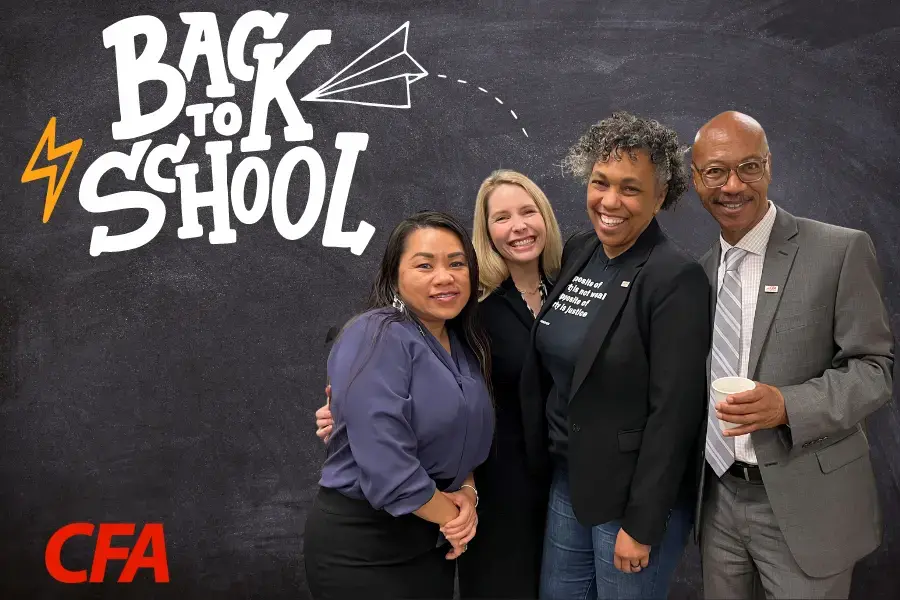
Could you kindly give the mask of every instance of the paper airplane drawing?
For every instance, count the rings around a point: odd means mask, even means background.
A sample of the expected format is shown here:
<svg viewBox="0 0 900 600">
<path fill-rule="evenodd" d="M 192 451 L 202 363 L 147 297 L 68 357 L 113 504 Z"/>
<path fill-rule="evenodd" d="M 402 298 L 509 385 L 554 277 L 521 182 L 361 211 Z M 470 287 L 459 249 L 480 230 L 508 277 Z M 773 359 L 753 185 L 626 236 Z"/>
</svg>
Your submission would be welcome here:
<svg viewBox="0 0 900 600">
<path fill-rule="evenodd" d="M 408 21 L 392 33 L 370 48 L 323 84 L 302 98 L 301 101 L 339 102 L 369 106 L 393 108 L 410 108 L 411 104 L 409 89 L 410 84 L 428 75 L 426 70 L 408 54 L 407 47 L 409 24 Z"/>
</svg>

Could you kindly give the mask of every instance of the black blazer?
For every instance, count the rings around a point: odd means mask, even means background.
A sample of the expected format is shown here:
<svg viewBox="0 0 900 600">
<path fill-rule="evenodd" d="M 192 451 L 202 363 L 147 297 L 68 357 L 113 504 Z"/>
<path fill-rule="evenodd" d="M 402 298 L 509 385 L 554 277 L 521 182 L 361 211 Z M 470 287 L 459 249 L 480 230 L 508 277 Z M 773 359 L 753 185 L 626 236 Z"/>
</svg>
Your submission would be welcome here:
<svg viewBox="0 0 900 600">
<path fill-rule="evenodd" d="M 662 541 L 669 513 L 681 494 L 695 494 L 697 459 L 702 446 L 707 395 L 706 358 L 711 345 L 710 284 L 702 267 L 676 247 L 665 235 L 654 218 L 622 260 L 620 280 L 630 284 L 609 289 L 604 308 L 591 323 L 575 368 L 568 405 L 568 458 L 571 498 L 577 519 L 585 525 L 595 525 L 619 519 L 625 531 L 640 543 L 652 545 Z M 532 332 L 520 382 L 523 422 L 529 463 L 536 475 L 543 476 L 550 469 L 545 399 L 556 391 L 535 347 L 536 326 Z M 539 320 L 592 255 L 600 242 L 593 230 L 574 235 L 565 246 L 563 270 L 538 316 Z"/>
<path fill-rule="evenodd" d="M 490 339 L 492 361 L 491 380 L 498 418 L 496 422 L 496 437 L 506 440 L 522 440 L 521 403 L 519 399 L 519 379 L 531 335 L 534 318 L 512 282 L 511 278 L 507 278 L 497 289 L 479 304 L 479 317 Z"/>
<path fill-rule="evenodd" d="M 527 350 L 534 319 L 510 278 L 479 304 L 479 316 L 490 338 L 492 362 L 491 377 L 496 410 L 495 438 L 488 459 L 474 470 L 475 484 L 479 491 L 479 522 L 477 540 L 457 561 L 461 598 L 538 598 L 542 544 L 547 506 L 549 482 L 534 478 L 527 465 L 519 391 L 519 378 Z"/>
</svg>

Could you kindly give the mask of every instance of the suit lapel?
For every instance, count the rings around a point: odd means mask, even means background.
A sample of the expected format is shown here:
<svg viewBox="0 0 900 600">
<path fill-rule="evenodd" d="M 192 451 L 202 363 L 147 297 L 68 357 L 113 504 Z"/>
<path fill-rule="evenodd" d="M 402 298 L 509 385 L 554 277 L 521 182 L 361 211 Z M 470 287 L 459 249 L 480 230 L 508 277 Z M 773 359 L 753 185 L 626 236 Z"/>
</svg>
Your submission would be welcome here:
<svg viewBox="0 0 900 600">
<path fill-rule="evenodd" d="M 717 303 L 718 289 L 718 268 L 721 258 L 721 245 L 717 240 L 713 247 L 701 258 L 700 262 L 706 272 L 710 285 L 710 292 L 711 296 L 710 305 L 711 309 L 709 317 L 711 329 L 714 325 L 715 315 Z M 711 365 L 711 353 L 707 353 L 707 369 L 706 367 L 708 385 Z"/>
<path fill-rule="evenodd" d="M 783 295 L 786 282 L 799 246 L 793 240 L 798 231 L 795 218 L 779 207 L 766 252 L 755 314 L 748 368 L 748 377 L 755 379 L 758 362 L 778 306 Z M 777 292 L 765 292 L 766 287 L 776 286 Z"/>
<path fill-rule="evenodd" d="M 500 294 L 505 302 L 509 305 L 512 311 L 521 322 L 530 330 L 534 323 L 534 319 L 531 314 L 525 302 L 518 293 L 511 279 L 509 277 L 501 286 L 499 290 Z"/>
<path fill-rule="evenodd" d="M 606 298 L 603 302 L 603 308 L 591 323 L 587 331 L 574 369 L 569 401 L 575 396 L 594 362 L 597 354 L 605 341 L 611 326 L 623 308 L 633 286 L 624 287 L 620 285 L 611 287 Z M 633 282 L 640 269 L 640 265 L 627 265 L 620 268 L 620 276 L 616 279 Z"/>
<path fill-rule="evenodd" d="M 585 246 L 579 250 L 574 258 L 568 262 L 559 275 L 532 324 L 537 324 L 545 315 L 571 280 L 582 268 L 592 255 L 600 242 L 596 236 L 591 236 Z M 520 390 L 541 389 L 546 393 L 548 391 L 541 386 L 543 379 L 538 375 L 544 371 L 535 348 L 535 340 L 539 327 L 533 325 L 530 329 L 528 349 L 520 381 Z M 526 405 L 526 401 L 531 399 L 532 395 L 525 393 L 520 393 L 523 406 L 523 418 L 529 418 L 538 407 Z"/>
<path fill-rule="evenodd" d="M 576 395 L 606 338 L 613 323 L 618 317 L 628 298 L 638 274 L 661 236 L 661 231 L 654 219 L 630 250 L 630 254 L 620 267 L 617 280 L 631 283 L 625 287 L 618 285 L 609 288 L 601 311 L 593 319 L 585 335 L 580 352 L 573 371 L 573 377 L 570 389 L 569 402 Z"/>
<path fill-rule="evenodd" d="M 543 476 L 549 467 L 546 442 L 547 428 L 545 412 L 547 395 L 553 390 L 551 378 L 542 365 L 535 347 L 535 339 L 539 326 L 533 326 L 530 330 L 529 344 L 527 349 L 519 384 L 523 428 L 526 433 L 526 452 L 533 468 Z M 536 317 L 535 322 L 540 321 L 545 315 L 571 280 L 582 268 L 599 244 L 599 239 L 595 236 L 591 236 L 583 248 L 574 250 L 576 254 L 563 269 Z"/>
</svg>

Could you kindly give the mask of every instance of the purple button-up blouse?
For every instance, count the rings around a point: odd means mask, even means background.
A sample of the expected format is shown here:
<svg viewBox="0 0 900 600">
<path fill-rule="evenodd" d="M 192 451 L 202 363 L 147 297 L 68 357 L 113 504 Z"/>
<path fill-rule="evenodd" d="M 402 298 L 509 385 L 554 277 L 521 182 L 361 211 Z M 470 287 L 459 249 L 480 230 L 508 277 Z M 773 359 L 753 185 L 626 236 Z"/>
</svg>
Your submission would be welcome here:
<svg viewBox="0 0 900 600">
<path fill-rule="evenodd" d="M 493 406 L 476 359 L 454 333 L 450 333 L 452 355 L 448 353 L 434 336 L 411 321 L 385 322 L 385 318 L 394 308 L 368 311 L 348 325 L 335 343 L 328 361 L 328 371 L 332 388 L 331 408 L 334 424 L 319 484 L 337 490 L 350 497 L 367 500 L 373 507 L 397 516 L 413 512 L 430 500 L 436 489 L 436 480 L 450 483 L 443 491 L 456 491 L 468 475 L 487 458 L 491 446 L 494 423 Z M 380 328 L 380 337 L 373 347 L 374 339 Z"/>
</svg>

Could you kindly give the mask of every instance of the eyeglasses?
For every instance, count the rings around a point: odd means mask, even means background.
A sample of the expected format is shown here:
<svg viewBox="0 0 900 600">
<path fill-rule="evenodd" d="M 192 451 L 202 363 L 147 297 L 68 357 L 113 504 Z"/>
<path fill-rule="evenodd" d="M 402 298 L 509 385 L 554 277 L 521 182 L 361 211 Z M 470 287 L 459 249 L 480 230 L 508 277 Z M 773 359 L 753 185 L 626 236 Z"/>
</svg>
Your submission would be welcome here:
<svg viewBox="0 0 900 600">
<path fill-rule="evenodd" d="M 704 185 L 709 188 L 717 188 L 722 187 L 726 184 L 730 177 L 731 171 L 734 170 L 740 180 L 744 183 L 752 183 L 760 180 L 764 176 L 767 159 L 752 159 L 739 164 L 733 168 L 716 165 L 708 167 L 702 170 L 692 163 L 692 166 L 697 170 Z"/>
</svg>

